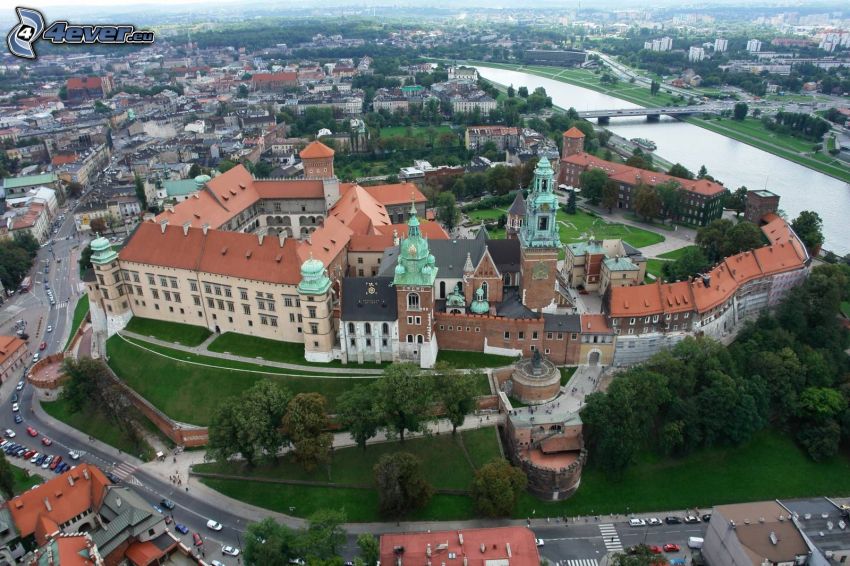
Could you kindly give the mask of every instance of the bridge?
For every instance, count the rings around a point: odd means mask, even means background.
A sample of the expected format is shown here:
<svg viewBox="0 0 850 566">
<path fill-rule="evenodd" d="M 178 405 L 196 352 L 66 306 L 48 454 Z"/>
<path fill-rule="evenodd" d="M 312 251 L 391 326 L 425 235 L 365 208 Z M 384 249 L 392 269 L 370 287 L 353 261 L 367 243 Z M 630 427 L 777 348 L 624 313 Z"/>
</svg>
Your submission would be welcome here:
<svg viewBox="0 0 850 566">
<path fill-rule="evenodd" d="M 578 114 L 581 118 L 588 119 L 597 119 L 600 124 L 608 123 L 610 118 L 621 117 L 633 117 L 646 116 L 648 121 L 657 121 L 662 115 L 671 116 L 685 116 L 693 114 L 719 114 L 721 111 L 733 109 L 731 105 L 696 105 L 692 106 L 647 108 L 614 109 L 604 110 L 579 111 Z"/>
</svg>

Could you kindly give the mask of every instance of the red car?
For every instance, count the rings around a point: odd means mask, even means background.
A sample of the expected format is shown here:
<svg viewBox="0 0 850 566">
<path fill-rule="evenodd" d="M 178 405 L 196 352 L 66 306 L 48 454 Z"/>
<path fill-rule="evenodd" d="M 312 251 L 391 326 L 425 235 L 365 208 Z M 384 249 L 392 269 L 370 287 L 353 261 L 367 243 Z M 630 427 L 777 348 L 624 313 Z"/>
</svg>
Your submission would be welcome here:
<svg viewBox="0 0 850 566">
<path fill-rule="evenodd" d="M 28 460 L 32 458 L 33 454 L 34 456 L 36 452 L 35 450 L 29 450 L 23 455 L 24 459 Z"/>
<path fill-rule="evenodd" d="M 662 548 L 656 545 L 650 545 L 649 548 L 650 552 L 654 554 L 661 554 L 662 552 Z"/>
<path fill-rule="evenodd" d="M 41 351 L 45 350 L 47 346 L 46 342 L 42 342 L 39 346 L 39 350 Z"/>
<path fill-rule="evenodd" d="M 197 532 L 192 534 L 194 545 L 197 546 L 201 546 L 203 545 L 203 541 L 200 535 Z"/>
<path fill-rule="evenodd" d="M 663 545 L 663 550 L 666 552 L 679 552 L 680 550 L 680 546 L 676 544 L 670 543 Z"/>
<path fill-rule="evenodd" d="M 55 470 L 58 465 L 62 462 L 62 457 L 57 455 L 51 463 L 49 467 L 50 470 Z"/>
<path fill-rule="evenodd" d="M 38 431 L 29 425 L 26 429 L 26 432 L 32 437 L 37 437 L 38 435 Z"/>
<path fill-rule="evenodd" d="M 41 442 L 43 445 L 48 446 L 52 445 L 53 441 L 47 437 L 45 436 L 46 437 L 42 437 Z"/>
</svg>

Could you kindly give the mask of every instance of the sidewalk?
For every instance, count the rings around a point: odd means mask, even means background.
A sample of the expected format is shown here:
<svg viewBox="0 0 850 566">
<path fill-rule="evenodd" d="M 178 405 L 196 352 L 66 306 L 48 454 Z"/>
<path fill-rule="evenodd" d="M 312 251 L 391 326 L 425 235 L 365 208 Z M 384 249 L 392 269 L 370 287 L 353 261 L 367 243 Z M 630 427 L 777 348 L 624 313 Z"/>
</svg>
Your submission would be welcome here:
<svg viewBox="0 0 850 566">
<path fill-rule="evenodd" d="M 271 361 L 259 358 L 253 358 L 224 353 L 212 352 L 206 349 L 206 345 L 211 342 L 209 338 L 199 346 L 191 347 L 178 344 L 125 330 L 122 330 L 117 334 L 123 338 L 132 338 L 171 349 L 193 354 L 226 360 L 264 366 L 272 368 L 284 369 L 314 373 L 338 374 L 340 378 L 369 376 L 373 377 L 382 375 L 383 369 L 368 369 L 341 367 L 310 366 L 288 363 Z"/>
<path fill-rule="evenodd" d="M 638 249 L 648 258 L 656 257 L 661 254 L 690 245 L 695 245 L 696 230 L 675 224 L 675 230 L 669 231 L 656 228 L 651 225 L 628 219 L 623 212 L 616 210 L 609 214 L 605 208 L 591 205 L 584 200 L 579 207 L 599 214 L 605 221 L 620 223 L 625 225 L 660 234 L 665 237 L 665 241 Z"/>
</svg>

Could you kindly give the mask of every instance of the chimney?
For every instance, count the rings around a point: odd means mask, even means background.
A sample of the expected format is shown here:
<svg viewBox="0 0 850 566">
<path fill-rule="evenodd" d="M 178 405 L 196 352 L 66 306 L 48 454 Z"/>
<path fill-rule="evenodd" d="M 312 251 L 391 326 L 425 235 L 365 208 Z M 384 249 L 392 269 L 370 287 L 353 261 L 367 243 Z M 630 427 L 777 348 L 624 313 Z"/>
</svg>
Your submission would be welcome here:
<svg viewBox="0 0 850 566">
<path fill-rule="evenodd" d="M 168 225 L 168 221 L 169 220 L 165 219 L 161 221 L 160 220 L 161 232 L 161 233 L 165 233 L 167 225 Z"/>
<path fill-rule="evenodd" d="M 265 239 L 265 234 L 261 232 L 259 233 L 258 234 L 258 243 L 261 247 L 263 245 L 264 237 Z"/>
<path fill-rule="evenodd" d="M 203 235 L 206 236 L 208 232 L 209 226 L 209 224 L 205 223 L 202 226 Z"/>
<path fill-rule="evenodd" d="M 82 471 L 84 479 L 87 480 L 89 480 L 89 473 L 87 468 L 84 468 Z"/>
<path fill-rule="evenodd" d="M 165 211 L 170 212 L 174 212 L 174 208 L 173 203 L 169 202 L 165 203 L 164 203 L 163 207 Z"/>
<path fill-rule="evenodd" d="M 278 234 L 279 245 L 282 249 L 284 247 L 284 243 L 286 239 L 285 233 L 284 232 L 280 232 L 282 233 Z"/>
<path fill-rule="evenodd" d="M 48 498 L 45 497 L 44 500 L 44 505 L 48 512 L 50 512 L 52 511 L 52 507 L 48 499 Z"/>
<path fill-rule="evenodd" d="M 143 221 L 146 222 L 151 222 L 155 220 L 155 216 L 153 213 L 149 212 L 145 212 L 143 216 Z"/>
<path fill-rule="evenodd" d="M 507 542 L 506 545 L 506 550 L 507 556 L 508 558 L 512 558 L 512 556 L 511 547 L 509 542 Z"/>
<path fill-rule="evenodd" d="M 184 222 L 182 227 L 184 236 L 188 236 L 188 234 L 189 228 L 191 223 L 187 221 L 188 222 Z"/>
</svg>

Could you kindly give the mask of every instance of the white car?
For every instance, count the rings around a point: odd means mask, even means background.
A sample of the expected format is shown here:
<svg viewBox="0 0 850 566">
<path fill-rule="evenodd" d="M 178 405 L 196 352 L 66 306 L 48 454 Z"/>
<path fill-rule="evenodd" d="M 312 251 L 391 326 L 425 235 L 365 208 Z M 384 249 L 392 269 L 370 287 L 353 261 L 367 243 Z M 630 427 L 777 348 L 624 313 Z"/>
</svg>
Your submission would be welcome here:
<svg viewBox="0 0 850 566">
<path fill-rule="evenodd" d="M 21 380 L 17 383 L 16 388 L 17 391 L 21 391 L 24 387 L 24 380 Z"/>
<path fill-rule="evenodd" d="M 223 554 L 234 557 L 238 556 L 240 552 L 239 549 L 232 546 L 223 546 L 221 550 Z"/>
<path fill-rule="evenodd" d="M 536 540 L 535 538 L 536 546 L 540 547 L 544 546 L 544 540 L 542 539 L 537 538 Z"/>
<path fill-rule="evenodd" d="M 13 403 L 12 406 L 12 410 L 13 412 L 17 412 L 20 410 L 19 405 L 18 403 Z"/>
<path fill-rule="evenodd" d="M 222 526 L 221 524 L 211 519 L 209 520 L 208 520 L 206 524 L 207 528 L 208 528 L 215 531 L 221 531 L 223 527 Z"/>
<path fill-rule="evenodd" d="M 651 517 L 653 518 L 649 518 L 647 522 L 651 526 L 658 526 L 662 524 L 662 521 L 656 517 Z"/>
<path fill-rule="evenodd" d="M 77 452 L 73 450 L 72 450 L 68 452 L 69 457 L 73 460 L 77 460 L 80 458 L 80 454 Z"/>
<path fill-rule="evenodd" d="M 40 356 L 41 355 L 37 352 L 33 354 L 32 359 L 33 363 L 37 362 L 39 360 Z"/>
<path fill-rule="evenodd" d="M 52 326 L 53 325 L 48 325 L 46 329 L 47 334 L 48 333 L 51 333 L 53 329 Z"/>
<path fill-rule="evenodd" d="M 645 526 L 646 522 L 642 519 L 638 518 L 631 518 L 633 519 L 629 519 L 629 525 L 632 527 L 636 527 Z"/>
<path fill-rule="evenodd" d="M 5 428 L 4 435 L 8 438 L 13 438 L 17 435 L 16 434 L 13 430 L 7 428 L 6 430 Z"/>
</svg>

